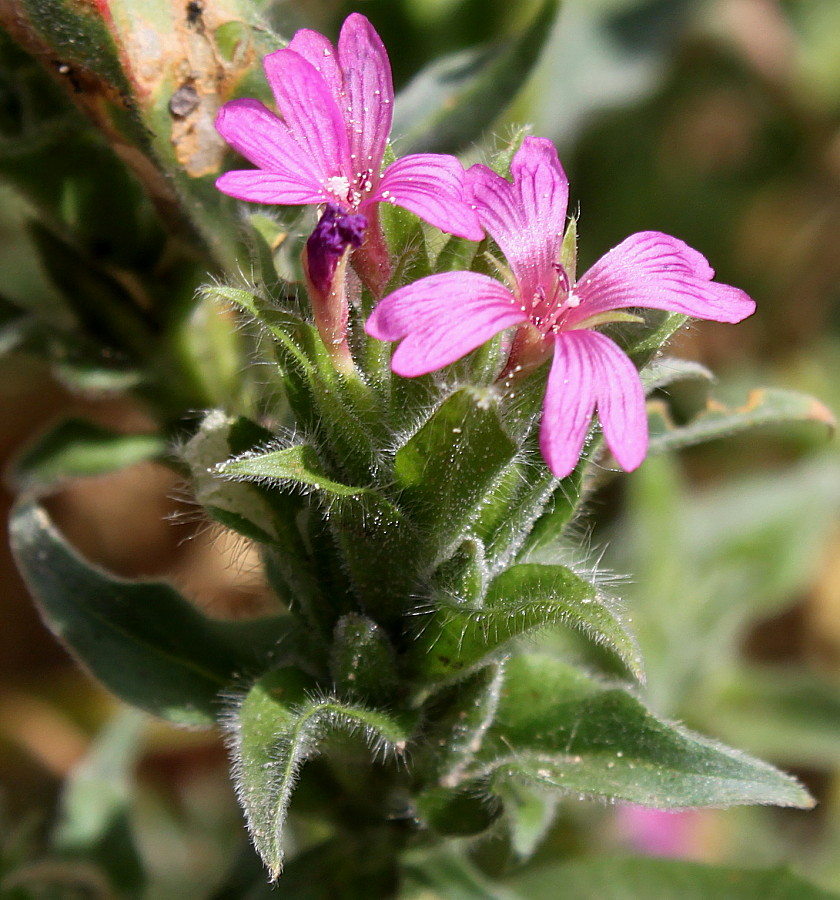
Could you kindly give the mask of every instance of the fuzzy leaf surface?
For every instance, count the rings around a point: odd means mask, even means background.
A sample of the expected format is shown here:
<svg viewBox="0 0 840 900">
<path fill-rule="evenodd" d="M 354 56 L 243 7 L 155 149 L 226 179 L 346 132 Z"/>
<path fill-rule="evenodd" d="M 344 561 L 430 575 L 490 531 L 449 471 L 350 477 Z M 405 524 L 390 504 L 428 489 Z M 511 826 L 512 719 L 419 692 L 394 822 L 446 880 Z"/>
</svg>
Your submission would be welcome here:
<svg viewBox="0 0 840 900">
<path fill-rule="evenodd" d="M 483 607 L 467 609 L 454 604 L 432 613 L 413 649 L 414 664 L 424 679 L 445 680 L 462 676 L 503 648 L 513 638 L 553 625 L 563 625 L 583 633 L 612 652 L 636 678 L 642 678 L 642 663 L 635 641 L 617 615 L 609 601 L 600 595 L 596 587 L 564 566 L 525 564 L 508 569 L 491 583 Z"/>
<path fill-rule="evenodd" d="M 480 511 L 482 501 L 504 468 L 514 456 L 517 448 L 503 427 L 495 404 L 473 389 L 463 389 L 450 396 L 423 426 L 396 454 L 395 472 L 403 504 L 434 540 L 435 547 L 443 549 L 462 536 Z"/>
<path fill-rule="evenodd" d="M 360 733 L 375 751 L 400 752 L 409 736 L 407 730 L 390 715 L 359 706 L 344 704 L 332 697 L 316 698 L 308 693 L 312 686 L 297 670 L 280 669 L 263 676 L 247 693 L 231 720 L 234 769 L 240 800 L 245 810 L 249 828 L 255 845 L 274 879 L 282 871 L 284 856 L 284 828 L 293 791 L 302 765 L 319 751 L 333 732 Z"/>
<path fill-rule="evenodd" d="M 13 552 L 20 570 L 48 627 L 101 683 L 126 702 L 178 724 L 208 726 L 214 724 L 219 709 L 216 696 L 239 676 L 268 659 L 277 643 L 292 636 L 293 625 L 284 617 L 256 622 L 227 622 L 206 618 L 171 586 L 161 582 L 132 582 L 115 577 L 82 559 L 56 530 L 43 507 L 25 502 L 13 511 L 10 528 Z"/>
<path fill-rule="evenodd" d="M 792 778 L 759 761 L 652 715 L 628 690 L 619 685 L 601 682 L 551 657 L 534 654 L 510 659 L 496 721 L 488 732 L 479 756 L 486 762 L 484 772 L 492 781 L 508 779 L 579 794 L 624 800 L 654 807 L 669 808 L 763 804 L 809 808 L 814 804 L 807 792 Z"/>
</svg>

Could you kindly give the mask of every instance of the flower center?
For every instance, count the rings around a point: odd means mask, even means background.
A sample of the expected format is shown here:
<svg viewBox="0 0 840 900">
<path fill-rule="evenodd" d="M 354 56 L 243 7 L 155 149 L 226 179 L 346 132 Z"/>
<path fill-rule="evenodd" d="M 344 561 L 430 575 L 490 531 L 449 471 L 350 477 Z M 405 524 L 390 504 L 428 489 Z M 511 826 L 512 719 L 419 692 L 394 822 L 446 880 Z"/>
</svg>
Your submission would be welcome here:
<svg viewBox="0 0 840 900">
<path fill-rule="evenodd" d="M 364 198 L 373 188 L 373 171 L 369 169 L 355 174 L 355 179 L 351 182 L 346 176 L 332 176 L 327 179 L 325 184 L 326 190 L 342 203 L 347 205 L 352 210 L 357 209 Z"/>
<path fill-rule="evenodd" d="M 552 265 L 556 275 L 548 289 L 542 283 L 536 290 L 532 299 L 529 316 L 533 325 L 544 335 L 553 332 L 557 333 L 563 329 L 563 322 L 569 310 L 578 307 L 581 301 L 574 291 L 567 273 L 559 262 Z"/>
</svg>

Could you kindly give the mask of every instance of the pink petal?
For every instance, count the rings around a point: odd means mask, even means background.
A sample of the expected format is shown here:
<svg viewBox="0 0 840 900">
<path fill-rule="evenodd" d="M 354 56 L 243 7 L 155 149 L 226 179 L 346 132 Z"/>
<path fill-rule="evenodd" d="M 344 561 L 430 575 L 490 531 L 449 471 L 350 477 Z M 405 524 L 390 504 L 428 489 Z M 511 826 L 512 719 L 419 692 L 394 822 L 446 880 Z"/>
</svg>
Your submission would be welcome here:
<svg viewBox="0 0 840 900">
<path fill-rule="evenodd" d="M 568 197 L 568 181 L 560 163 L 554 145 L 545 138 L 526 137 L 513 159 L 511 167 L 512 184 L 484 165 L 475 165 L 467 171 L 468 191 L 477 209 L 481 222 L 499 246 L 514 272 L 523 298 L 530 301 L 540 283 L 554 279 L 553 263 L 557 263 L 565 225 Z"/>
<path fill-rule="evenodd" d="M 380 302 L 364 326 L 368 334 L 382 340 L 393 341 L 402 340 L 392 359 L 392 370 L 405 377 L 415 377 L 441 368 L 464 356 L 504 329 L 527 321 L 511 292 L 497 281 L 484 275 L 467 272 L 449 272 L 426 277 L 395 291 Z"/>
<path fill-rule="evenodd" d="M 354 173 L 370 171 L 375 179 L 379 175 L 392 120 L 394 95 L 390 64 L 385 47 L 370 22 L 362 14 L 354 13 L 347 17 L 342 27 L 338 44 L 339 63 L 343 73 L 344 95 L 345 102 L 342 111 L 346 124 Z"/>
<path fill-rule="evenodd" d="M 481 240 L 484 234 L 475 212 L 466 201 L 464 190 L 464 171 L 459 161 L 453 156 L 437 154 L 418 154 L 404 157 L 389 165 L 383 174 L 377 192 L 369 198 L 369 202 L 383 201 L 402 206 L 443 231 L 476 241 Z"/>
<path fill-rule="evenodd" d="M 225 140 L 238 152 L 255 165 L 276 177 L 278 185 L 285 182 L 292 191 L 302 192 L 308 196 L 317 196 L 318 200 L 302 202 L 321 202 L 328 197 L 321 187 L 320 174 L 289 134 L 287 126 L 258 101 L 250 99 L 240 99 L 224 104 L 217 115 L 216 128 Z M 293 201 L 279 200 L 265 202 L 288 203 Z M 228 178 L 225 183 L 232 185 L 236 180 Z"/>
<path fill-rule="evenodd" d="M 320 73 L 330 90 L 340 111 L 343 107 L 344 80 L 339 65 L 337 53 L 332 43 L 323 35 L 318 32 L 308 29 L 299 29 L 285 49 L 293 51 L 302 57 Z"/>
<path fill-rule="evenodd" d="M 221 192 L 242 200 L 265 204 L 298 205 L 317 204 L 325 202 L 329 199 L 321 188 L 308 186 L 283 175 L 259 169 L 236 170 L 225 173 L 217 179 L 216 186 Z"/>
<path fill-rule="evenodd" d="M 570 312 L 567 322 L 570 327 L 595 314 L 621 308 L 638 307 L 661 309 L 686 314 L 693 317 L 731 323 L 738 322 L 755 312 L 755 303 L 744 292 L 732 286 L 713 282 L 714 272 L 702 255 L 679 239 L 657 232 L 641 232 L 630 236 L 600 259 L 579 279 L 574 291 L 581 304 Z"/>
<path fill-rule="evenodd" d="M 637 468 L 646 455 L 648 435 L 644 395 L 638 373 L 630 360 L 610 339 L 595 331 L 579 330 L 558 333 L 555 337 L 555 350 L 547 386 L 540 437 L 541 451 L 553 474 L 560 478 L 568 476 L 577 465 L 596 406 L 606 441 L 622 468 L 628 471 Z"/>
<path fill-rule="evenodd" d="M 284 49 L 265 56 L 264 67 L 278 107 L 294 139 L 311 161 L 312 168 L 321 173 L 323 178 L 346 176 L 349 171 L 349 147 L 343 118 L 325 78 L 313 65 L 293 50 Z"/>
</svg>

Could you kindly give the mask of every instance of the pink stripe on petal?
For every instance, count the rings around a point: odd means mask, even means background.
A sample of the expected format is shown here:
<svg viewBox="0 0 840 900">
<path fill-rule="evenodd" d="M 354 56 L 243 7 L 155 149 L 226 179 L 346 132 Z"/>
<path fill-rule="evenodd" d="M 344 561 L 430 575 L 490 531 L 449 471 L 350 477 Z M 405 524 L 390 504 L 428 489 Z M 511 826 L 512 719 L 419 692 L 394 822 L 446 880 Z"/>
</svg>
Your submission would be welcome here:
<svg viewBox="0 0 840 900">
<path fill-rule="evenodd" d="M 545 138 L 526 137 L 511 164 L 512 184 L 484 165 L 474 165 L 467 173 L 468 192 L 477 208 L 480 220 L 499 246 L 514 272 L 523 298 L 530 301 L 539 285 L 554 280 L 553 264 L 558 262 L 568 203 L 568 181 L 560 163 L 554 145 Z"/>
<path fill-rule="evenodd" d="M 485 236 L 476 213 L 465 200 L 464 185 L 465 173 L 459 161 L 453 156 L 437 154 L 415 154 L 398 159 L 385 170 L 376 193 L 370 197 L 370 202 L 380 201 L 394 203 L 407 209 L 426 221 L 446 232 L 475 241 L 481 240 Z"/>
<path fill-rule="evenodd" d="M 282 175 L 259 169 L 254 170 L 236 170 L 225 173 L 216 180 L 216 187 L 222 192 L 241 200 L 265 204 L 298 205 L 316 204 L 329 201 L 327 195 L 316 186 L 311 187 Z"/>
<path fill-rule="evenodd" d="M 574 291 L 581 304 L 570 312 L 567 322 L 570 327 L 595 314 L 621 308 L 639 307 L 667 310 L 699 318 L 731 323 L 738 322 L 755 312 L 755 303 L 746 293 L 732 286 L 713 282 L 714 272 L 702 255 L 679 239 L 657 232 L 641 232 L 630 236 L 600 259 L 579 279 Z"/>
<path fill-rule="evenodd" d="M 349 170 L 349 147 L 343 118 L 326 80 L 308 61 L 292 50 L 283 49 L 266 56 L 264 60 L 265 71 L 279 110 L 294 139 L 311 160 L 313 169 L 327 177 L 346 177 Z"/>
<path fill-rule="evenodd" d="M 378 339 L 392 341 L 403 340 L 393 355 L 392 370 L 405 377 L 415 377 L 442 368 L 467 354 L 504 329 L 526 321 L 526 317 L 509 291 L 497 281 L 481 274 L 466 272 L 451 272 L 429 276 L 396 291 L 382 300 L 368 320 L 365 327 L 368 334 Z"/>
<path fill-rule="evenodd" d="M 280 175 L 290 182 L 297 182 L 311 191 L 320 190 L 320 174 L 310 160 L 292 138 L 286 125 L 258 101 L 250 99 L 240 99 L 226 103 L 220 108 L 216 120 L 216 128 L 225 140 L 238 152 L 255 165 L 274 174 Z"/>
<path fill-rule="evenodd" d="M 344 78 L 344 104 L 342 114 L 346 123 L 354 174 L 370 170 L 375 178 L 379 175 L 392 120 L 394 95 L 390 64 L 384 44 L 370 22 L 361 14 L 353 13 L 344 21 L 338 43 L 339 61 Z"/>
<path fill-rule="evenodd" d="M 299 29 L 285 49 L 293 51 L 310 63 L 323 77 L 332 94 L 339 109 L 343 106 L 343 97 L 344 85 L 343 76 L 339 66 L 336 50 L 328 38 L 318 32 L 308 29 Z"/>
</svg>

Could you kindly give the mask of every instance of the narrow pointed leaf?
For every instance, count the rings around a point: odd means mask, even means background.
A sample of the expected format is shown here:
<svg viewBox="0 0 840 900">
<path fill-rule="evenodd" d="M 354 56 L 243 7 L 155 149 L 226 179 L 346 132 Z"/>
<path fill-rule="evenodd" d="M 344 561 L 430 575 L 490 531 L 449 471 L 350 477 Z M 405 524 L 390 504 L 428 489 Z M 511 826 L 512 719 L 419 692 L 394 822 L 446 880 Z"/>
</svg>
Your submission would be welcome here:
<svg viewBox="0 0 840 900">
<path fill-rule="evenodd" d="M 461 677 L 497 654 L 514 638 L 551 626 L 562 625 L 580 632 L 612 653 L 637 678 L 642 678 L 642 661 L 634 639 L 615 611 L 611 602 L 599 594 L 597 588 L 565 567 L 529 564 L 511 567 L 491 583 L 483 607 L 466 609 L 454 604 L 430 614 L 412 650 L 412 663 L 424 679 L 439 680 Z"/>
<path fill-rule="evenodd" d="M 48 489 L 72 478 L 98 475 L 119 470 L 140 462 L 163 457 L 167 448 L 166 439 L 161 434 L 122 434 L 84 420 L 66 419 L 42 436 L 19 457 L 14 466 L 12 477 L 18 489 Z"/>
<path fill-rule="evenodd" d="M 558 0 L 546 0 L 533 21 L 522 33 L 504 45 L 472 49 L 439 59 L 420 72 L 396 98 L 393 134 L 399 138 L 402 152 L 455 152 L 480 136 L 513 100 L 536 63 L 548 37 L 559 6 Z"/>
<path fill-rule="evenodd" d="M 690 380 L 697 380 L 714 381 L 714 375 L 708 368 L 694 361 L 668 357 L 653 360 L 640 374 L 647 395 L 655 390 L 667 387 L 676 382 Z"/>
<path fill-rule="evenodd" d="M 485 774 L 493 780 L 512 780 L 578 794 L 624 800 L 660 808 L 769 804 L 809 808 L 814 804 L 807 792 L 793 779 L 769 765 L 654 716 L 625 687 L 603 683 L 555 659 L 534 654 L 510 659 L 496 722 L 486 736 L 479 756 L 485 761 Z"/>
<path fill-rule="evenodd" d="M 301 768 L 308 759 L 319 753 L 325 741 L 335 732 L 360 733 L 372 749 L 378 751 L 401 752 L 409 736 L 405 728 L 392 717 L 384 713 L 359 706 L 346 705 L 333 698 L 313 699 L 306 694 L 313 687 L 294 670 L 282 669 L 265 675 L 252 687 L 231 719 L 235 779 L 254 843 L 274 879 L 279 876 L 284 860 L 284 828 L 293 791 Z"/>
<path fill-rule="evenodd" d="M 740 406 L 726 406 L 713 399 L 709 400 L 707 407 L 685 425 L 675 426 L 664 404 L 658 403 L 651 404 L 649 453 L 659 453 L 690 446 L 741 432 L 758 426 L 784 424 L 800 421 L 818 422 L 833 431 L 836 423 L 833 413 L 823 404 L 811 396 L 793 391 L 773 388 L 752 390 L 746 402 Z"/>
<path fill-rule="evenodd" d="M 226 622 L 206 618 L 168 584 L 156 582 L 132 582 L 117 578 L 83 560 L 62 538 L 43 509 L 35 504 L 22 504 L 12 512 L 11 541 L 17 563 L 48 627 L 98 680 L 124 701 L 179 724 L 212 726 L 218 712 L 217 694 L 270 656 L 275 644 L 294 645 L 280 640 L 292 636 L 291 624 L 283 618 L 252 623 Z"/>
</svg>

